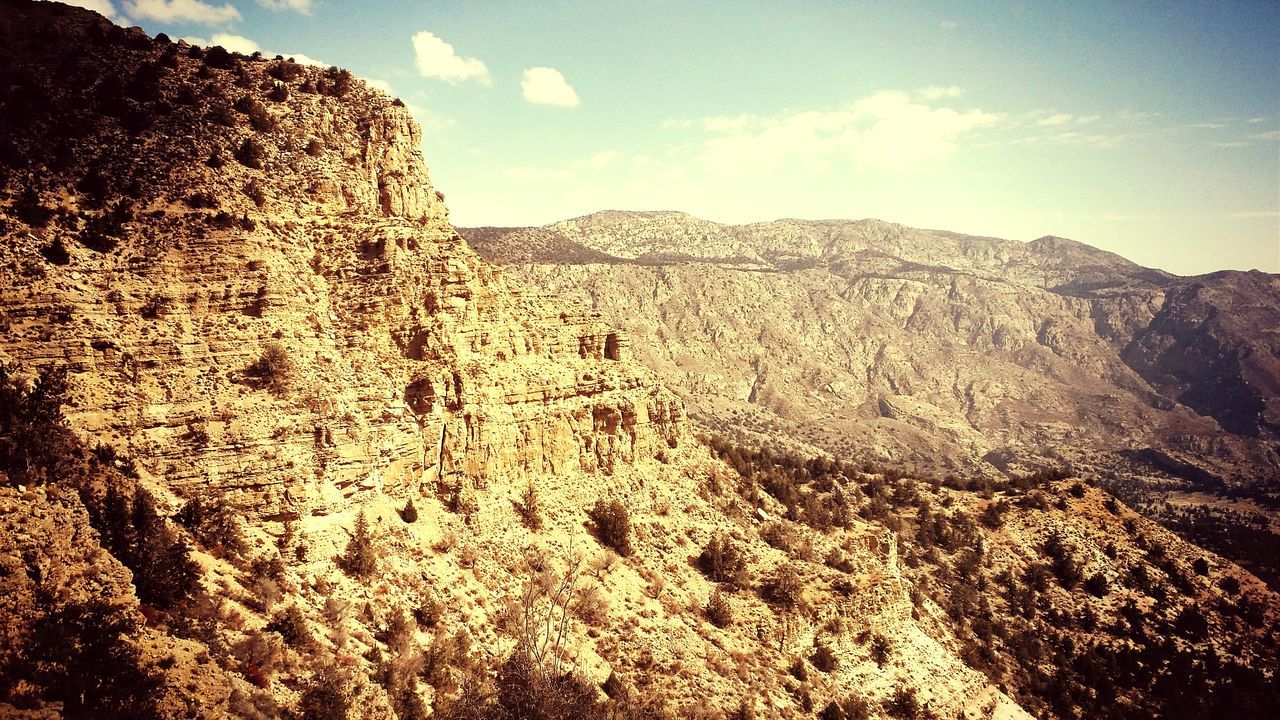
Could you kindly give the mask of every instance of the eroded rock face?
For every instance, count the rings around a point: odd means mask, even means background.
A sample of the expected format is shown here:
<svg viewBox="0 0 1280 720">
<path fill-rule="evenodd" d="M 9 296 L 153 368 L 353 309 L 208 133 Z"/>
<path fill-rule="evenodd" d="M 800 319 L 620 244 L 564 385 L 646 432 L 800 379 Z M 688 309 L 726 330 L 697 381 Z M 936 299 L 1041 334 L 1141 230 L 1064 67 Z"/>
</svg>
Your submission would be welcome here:
<svg viewBox="0 0 1280 720">
<path fill-rule="evenodd" d="M 998 471 L 985 458 L 1003 456 L 1027 466 L 1073 462 L 1078 468 L 1128 466 L 1133 453 L 1156 447 L 1226 483 L 1280 480 L 1280 457 L 1261 438 L 1273 438 L 1280 377 L 1274 334 L 1280 302 L 1273 275 L 1226 272 L 1202 278 L 1178 278 L 1070 240 L 1050 236 L 1028 243 L 909 228 L 879 221 L 780 221 L 739 226 L 717 225 L 680 213 L 603 212 L 538 228 L 464 230 L 482 253 L 537 285 L 578 298 L 624 326 L 637 339 L 638 359 L 673 379 L 693 414 L 716 427 L 753 427 L 763 436 L 782 435 L 838 453 L 901 461 L 967 474 Z"/>
<path fill-rule="evenodd" d="M 443 487 L 456 495 L 470 486 L 531 472 L 606 474 L 615 466 L 678 444 L 684 437 L 682 407 L 650 374 L 623 359 L 627 340 L 593 313 L 565 306 L 508 281 L 475 255 L 453 229 L 421 158 L 419 130 L 402 104 L 339 73 L 268 60 L 217 61 L 184 44 L 153 43 L 140 33 L 69 16 L 46 30 L 64 42 L 32 48 L 15 78 L 24 106 L 6 108 L 7 174 L 10 210 L 27 198 L 50 217 L 4 225 L 0 314 L 6 326 L 0 349 L 7 361 L 33 366 L 62 362 L 72 367 L 78 401 L 68 414 L 83 433 L 136 455 L 143 469 L 180 493 L 225 493 L 267 518 L 326 512 L 363 490 L 410 495 Z M 6 11 L 0 34 L 18 43 L 24 14 Z M 120 117 L 150 117 L 150 127 L 136 127 Z M 36 162 L 52 146 L 63 154 Z"/>
</svg>

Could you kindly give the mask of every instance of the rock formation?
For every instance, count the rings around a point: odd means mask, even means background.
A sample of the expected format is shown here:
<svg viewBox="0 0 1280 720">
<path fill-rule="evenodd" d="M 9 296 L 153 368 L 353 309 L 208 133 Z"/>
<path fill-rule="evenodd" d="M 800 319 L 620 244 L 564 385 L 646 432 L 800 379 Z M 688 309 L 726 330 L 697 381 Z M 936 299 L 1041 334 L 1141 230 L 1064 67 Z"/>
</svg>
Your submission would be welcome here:
<svg viewBox="0 0 1280 720">
<path fill-rule="evenodd" d="M 551 303 L 506 281 L 478 258 L 455 233 L 421 159 L 419 131 L 402 104 L 345 76 L 279 61 L 220 62 L 183 45 L 164 44 L 106 24 L 81 25 L 68 18 L 45 29 L 66 51 L 18 71 L 16 96 L 66 92 L 9 112 L 8 157 L 26 159 L 8 181 L 53 215 L 44 224 L 8 226 L 0 310 L 7 326 L 3 350 L 11 363 L 68 363 L 79 395 L 71 419 L 96 441 L 113 443 L 181 494 L 226 492 L 261 516 L 282 519 L 332 511 L 359 492 L 380 489 L 399 496 L 443 483 L 459 488 L 514 475 L 573 470 L 607 474 L 613 466 L 677 445 L 684 434 L 680 404 L 645 371 L 621 360 L 619 334 L 591 313 Z M 132 132 L 109 113 L 154 117 L 152 127 Z M 117 74 L 98 76 L 90 64 L 114 47 Z M 4 28 L 15 47 L 24 43 L 19 16 Z M 41 253 L 55 246 L 66 250 L 66 262 L 52 263 Z M 270 347 L 280 367 L 257 364 Z"/>
<path fill-rule="evenodd" d="M 1274 697 L 1277 597 L 1253 576 L 1210 553 L 1189 573 L 1200 552 L 1080 482 L 1036 477 L 972 492 L 892 471 L 696 439 L 679 399 L 635 360 L 654 357 L 648 330 L 632 335 L 599 315 L 495 270 L 455 232 L 418 152 L 418 129 L 400 104 L 341 71 L 199 48 L 115 26 L 91 12 L 52 4 L 2 0 L 0 10 L 0 395 L 0 716 L 255 718 L 790 717 L 1068 717 L 1110 700 L 1116 712 L 1165 712 L 1175 700 L 1156 683 L 1180 682 L 1232 713 L 1263 711 Z M 787 288 L 798 319 L 826 328 L 848 358 L 840 373 L 795 372 L 779 355 L 729 360 L 725 387 L 798 423 L 807 422 L 788 386 L 799 377 L 815 399 L 876 389 L 875 415 L 920 438 L 952 432 L 951 445 L 987 452 L 986 440 L 945 416 L 924 426 L 926 378 L 902 354 L 877 360 L 878 375 L 848 385 L 852 363 L 871 349 L 835 332 L 840 315 L 812 319 L 800 312 L 830 301 L 902 305 L 864 331 L 948 322 L 988 352 L 1033 360 L 1060 373 L 1103 372 L 1141 389 L 1139 376 L 1101 351 L 1111 339 L 1094 338 L 1066 362 L 1091 325 L 1089 303 L 1046 291 L 1034 309 L 997 315 L 992 278 L 918 267 L 912 276 Z M 722 237 L 707 223 L 697 227 L 726 284 L 783 277 L 767 267 L 782 251 Z M 785 328 L 727 304 L 721 316 L 679 320 L 712 340 L 744 332 L 781 341 Z M 1075 262 L 1026 268 L 1048 284 L 1094 283 L 1117 267 L 1158 291 L 1163 278 L 1105 257 L 1088 269 Z M 1012 378 L 1001 395 L 973 386 L 972 414 L 1007 424 L 1010 438 L 1046 422 L 1013 418 L 1026 405 Z M 1065 579 L 1081 571 L 1115 584 L 1086 595 L 1077 582 L 1047 587 L 1036 557 L 1053 536 Z M 579 262 L 630 251 L 638 262 L 666 263 L 682 245 L 663 241 L 652 250 L 580 250 Z M 1133 660 L 1100 697 L 1090 694 L 1102 654 Z M 1076 614 L 1112 616 L 1122 599 L 1134 604 L 1126 625 L 1075 627 Z M 701 303 L 697 284 L 673 271 L 652 302 L 678 290 Z M 953 238 L 978 268 L 996 246 Z M 1160 396 L 1149 390 L 1143 421 L 1158 428 Z M 1074 313 L 1058 327 L 1033 321 L 1064 307 Z M 1143 324 L 1143 307 L 1121 297 L 1122 309 Z M 1159 645 L 1156 636 L 1180 622 L 1178 640 Z M 1132 530 L 1111 537 L 1098 530 L 1119 521 Z M 579 237 L 568 229 L 554 243 L 571 250 Z M 958 309 L 987 302 L 990 318 Z"/>
</svg>

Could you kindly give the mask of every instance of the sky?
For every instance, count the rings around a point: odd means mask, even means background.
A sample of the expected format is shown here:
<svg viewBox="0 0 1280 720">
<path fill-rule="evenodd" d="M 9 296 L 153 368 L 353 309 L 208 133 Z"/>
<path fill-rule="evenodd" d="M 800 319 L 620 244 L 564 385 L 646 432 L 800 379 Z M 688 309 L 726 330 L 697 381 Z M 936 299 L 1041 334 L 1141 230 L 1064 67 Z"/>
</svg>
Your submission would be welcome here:
<svg viewBox="0 0 1280 720">
<path fill-rule="evenodd" d="M 292 0 L 79 0 L 122 24 L 251 53 L 255 49 L 348 68 L 404 101 L 423 127 L 425 160 L 458 226 L 544 224 L 605 209 L 679 210 L 719 222 L 873 217 L 906 225 L 1022 240 L 1048 235 L 1066 236 L 1181 275 L 1231 268 L 1280 272 L 1280 2 L 871 2 L 796 0 L 790 2 L 633 0 L 472 2 Z"/>
</svg>

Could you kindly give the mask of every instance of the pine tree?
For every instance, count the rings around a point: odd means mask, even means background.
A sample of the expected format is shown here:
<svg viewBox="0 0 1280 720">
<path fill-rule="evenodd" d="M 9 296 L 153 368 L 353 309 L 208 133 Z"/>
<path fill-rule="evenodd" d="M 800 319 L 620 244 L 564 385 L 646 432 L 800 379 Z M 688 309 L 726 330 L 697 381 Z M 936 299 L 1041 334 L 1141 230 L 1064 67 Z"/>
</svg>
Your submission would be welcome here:
<svg viewBox="0 0 1280 720">
<path fill-rule="evenodd" d="M 339 563 L 344 570 L 354 577 L 360 579 L 366 579 L 373 575 L 376 570 L 377 560 L 375 550 L 363 509 L 358 514 L 353 534 Z"/>
</svg>

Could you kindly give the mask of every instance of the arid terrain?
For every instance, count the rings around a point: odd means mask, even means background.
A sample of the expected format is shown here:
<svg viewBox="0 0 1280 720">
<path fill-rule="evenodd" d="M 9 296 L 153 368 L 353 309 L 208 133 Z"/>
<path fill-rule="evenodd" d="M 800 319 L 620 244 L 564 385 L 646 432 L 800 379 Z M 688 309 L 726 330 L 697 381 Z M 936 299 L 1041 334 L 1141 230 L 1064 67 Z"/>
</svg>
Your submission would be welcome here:
<svg viewBox="0 0 1280 720">
<path fill-rule="evenodd" d="M 1262 273 L 1223 272 L 1192 278 L 1176 277 L 1069 240 L 1047 237 L 1028 243 L 913 229 L 879 221 L 781 221 L 742 226 L 719 225 L 678 213 L 604 212 L 539 228 L 481 228 L 462 231 L 478 252 L 529 282 L 581 302 L 629 332 L 639 360 L 671 380 L 694 418 L 710 427 L 758 442 L 779 440 L 858 463 L 872 462 L 972 481 L 1065 466 L 1093 478 L 1173 525 L 1199 524 L 1216 537 L 1220 525 L 1267 526 L 1280 500 L 1280 457 L 1276 451 L 1276 408 L 1280 406 L 1280 278 Z M 1219 546 L 1248 545 L 1238 556 L 1275 580 L 1277 538 L 1264 532 Z M 1219 502 L 1191 502 L 1187 493 L 1248 500 L 1249 508 L 1228 511 Z M 1163 500 L 1176 490 L 1184 500 L 1166 512 Z"/>
<path fill-rule="evenodd" d="M 785 222 L 752 236 L 673 214 L 597 215 L 556 230 L 457 232 L 420 152 L 420 129 L 402 103 L 344 71 L 175 42 L 60 4 L 0 0 L 0 301 L 0 718 L 786 718 L 1267 717 L 1277 711 L 1280 599 L 1228 542 L 1201 547 L 1125 504 L 1167 491 L 1198 509 L 1228 490 L 1261 509 L 1275 493 L 1275 350 L 1276 278 L 1251 273 L 1177 279 L 1067 241 L 1008 242 L 913 231 L 881 223 L 836 224 Z"/>
</svg>

